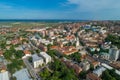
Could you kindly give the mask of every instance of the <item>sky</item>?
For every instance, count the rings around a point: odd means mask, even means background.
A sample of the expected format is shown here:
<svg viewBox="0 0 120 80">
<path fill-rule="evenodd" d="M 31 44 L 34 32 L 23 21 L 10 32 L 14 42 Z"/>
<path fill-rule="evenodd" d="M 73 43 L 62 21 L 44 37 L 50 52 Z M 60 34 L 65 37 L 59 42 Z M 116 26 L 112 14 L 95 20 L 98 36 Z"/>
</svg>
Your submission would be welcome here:
<svg viewBox="0 0 120 80">
<path fill-rule="evenodd" d="M 88 20 L 120 20 L 120 0 L 0 0 L 0 19 L 71 19 Z"/>
</svg>

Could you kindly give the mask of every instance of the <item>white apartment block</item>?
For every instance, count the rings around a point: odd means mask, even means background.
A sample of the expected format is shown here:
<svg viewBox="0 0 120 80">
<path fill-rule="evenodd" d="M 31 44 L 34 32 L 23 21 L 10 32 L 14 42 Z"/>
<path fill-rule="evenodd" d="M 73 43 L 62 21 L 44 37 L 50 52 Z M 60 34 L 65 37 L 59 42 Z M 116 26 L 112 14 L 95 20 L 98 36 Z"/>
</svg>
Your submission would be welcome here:
<svg viewBox="0 0 120 80">
<path fill-rule="evenodd" d="M 115 61 L 119 58 L 119 50 L 115 48 L 111 48 L 110 50 L 109 48 L 110 60 Z"/>
<path fill-rule="evenodd" d="M 32 55 L 32 56 L 34 68 L 38 68 L 39 66 L 43 66 L 41 65 L 45 62 L 43 62 L 43 58 L 38 56 L 39 55 L 36 54 Z"/>
<path fill-rule="evenodd" d="M 51 62 L 51 56 L 50 56 L 45 52 L 40 52 L 40 55 L 44 60 L 46 64 L 49 62 Z"/>
</svg>

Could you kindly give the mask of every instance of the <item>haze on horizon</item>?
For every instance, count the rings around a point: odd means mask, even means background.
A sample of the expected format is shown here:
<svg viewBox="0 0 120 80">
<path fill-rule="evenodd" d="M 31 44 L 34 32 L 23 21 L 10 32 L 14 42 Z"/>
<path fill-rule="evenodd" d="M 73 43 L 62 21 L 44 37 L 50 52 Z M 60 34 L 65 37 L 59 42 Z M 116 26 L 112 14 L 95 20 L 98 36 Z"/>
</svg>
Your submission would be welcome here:
<svg viewBox="0 0 120 80">
<path fill-rule="evenodd" d="M 0 0 L 0 19 L 72 19 L 89 20 L 120 20 L 120 1 L 118 0 L 117 1 L 113 0 Z"/>
</svg>

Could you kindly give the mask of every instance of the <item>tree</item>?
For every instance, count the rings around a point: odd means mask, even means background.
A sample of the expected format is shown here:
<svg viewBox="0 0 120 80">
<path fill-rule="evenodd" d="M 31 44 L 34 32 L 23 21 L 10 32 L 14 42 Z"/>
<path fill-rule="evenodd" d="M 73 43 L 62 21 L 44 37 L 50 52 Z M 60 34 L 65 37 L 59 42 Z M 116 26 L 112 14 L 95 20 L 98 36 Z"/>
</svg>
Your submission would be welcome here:
<svg viewBox="0 0 120 80">
<path fill-rule="evenodd" d="M 31 63 L 32 63 L 32 57 L 29 57 L 28 61 Z"/>
<path fill-rule="evenodd" d="M 79 63 L 80 62 L 81 62 L 80 58 L 81 58 L 80 54 L 77 52 L 75 53 L 70 55 L 70 58 L 75 61 Z"/>
<path fill-rule="evenodd" d="M 15 77 L 11 77 L 11 79 L 9 80 L 17 80 L 17 78 Z"/>
<path fill-rule="evenodd" d="M 81 79 L 85 79 L 86 77 L 87 72 L 86 71 L 82 71 L 81 73 L 80 71 L 79 78 Z"/>
</svg>

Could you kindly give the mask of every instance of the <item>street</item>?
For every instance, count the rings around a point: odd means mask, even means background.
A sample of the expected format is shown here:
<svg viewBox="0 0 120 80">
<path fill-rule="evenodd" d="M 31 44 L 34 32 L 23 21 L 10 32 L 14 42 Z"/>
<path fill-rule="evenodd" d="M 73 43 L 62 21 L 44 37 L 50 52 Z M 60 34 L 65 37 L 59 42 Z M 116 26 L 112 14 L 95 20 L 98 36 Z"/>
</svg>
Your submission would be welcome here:
<svg viewBox="0 0 120 80">
<path fill-rule="evenodd" d="M 35 80 L 41 80 L 40 76 L 35 72 L 33 66 L 29 63 L 27 58 L 22 60 L 24 61 L 24 62 L 31 75 L 34 79 Z"/>
</svg>

